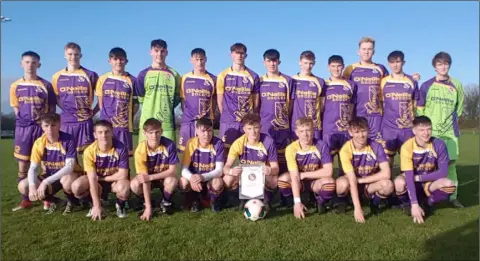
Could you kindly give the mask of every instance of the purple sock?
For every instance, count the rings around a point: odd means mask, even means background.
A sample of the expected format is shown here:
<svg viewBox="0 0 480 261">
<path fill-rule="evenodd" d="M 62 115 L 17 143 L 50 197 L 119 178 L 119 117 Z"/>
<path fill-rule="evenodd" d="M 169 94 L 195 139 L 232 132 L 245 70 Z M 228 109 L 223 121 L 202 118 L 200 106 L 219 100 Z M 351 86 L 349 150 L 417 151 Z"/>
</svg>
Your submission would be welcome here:
<svg viewBox="0 0 480 261">
<path fill-rule="evenodd" d="M 410 201 L 409 196 L 407 192 L 407 190 L 406 190 L 400 194 L 397 193 L 396 195 L 398 199 L 399 199 L 402 204 L 402 205 L 406 205 L 410 204 Z"/>
<path fill-rule="evenodd" d="M 165 190 L 163 190 L 163 200 L 165 200 L 167 202 L 171 202 L 171 200 L 172 194 Z"/>
<path fill-rule="evenodd" d="M 122 208 L 126 207 L 125 206 L 125 202 L 127 201 L 117 198 L 116 199 L 116 203 Z"/>
<path fill-rule="evenodd" d="M 211 204 L 215 203 L 220 196 L 222 192 L 223 191 L 215 191 L 212 189 L 208 189 L 209 196 Z"/>
<path fill-rule="evenodd" d="M 324 184 L 320 190 L 319 193 L 315 193 L 315 197 L 317 202 L 317 204 L 324 204 L 325 201 L 332 199 L 335 189 L 335 184 L 331 183 L 327 183 L 329 184 Z"/>
<path fill-rule="evenodd" d="M 93 203 L 91 202 L 93 202 L 92 199 L 91 195 L 89 194 L 81 199 L 85 202 Z"/>
<path fill-rule="evenodd" d="M 339 203 L 343 203 L 344 204 L 348 203 L 348 193 L 345 194 L 341 195 L 338 195 L 337 193 L 337 200 Z"/>
<path fill-rule="evenodd" d="M 77 201 L 79 200 L 72 195 L 74 194 L 68 193 L 64 191 L 64 193 L 67 199 L 67 201 L 71 203 L 72 204 L 78 204 L 79 201 Z"/>
<path fill-rule="evenodd" d="M 288 188 L 280 188 L 280 193 L 282 197 L 287 198 L 292 196 L 293 192 L 292 193 L 292 188 L 290 187 Z"/>
<path fill-rule="evenodd" d="M 374 206 L 379 206 L 380 202 L 383 199 L 376 194 L 378 193 L 374 193 L 371 197 L 371 200 Z"/>
<path fill-rule="evenodd" d="M 428 204 L 431 206 L 436 203 L 438 203 L 447 200 L 452 193 L 448 193 L 442 190 L 444 190 L 444 189 L 450 192 L 450 191 L 454 191 L 455 187 L 444 187 L 446 188 L 439 189 L 432 191 L 429 197 L 428 198 Z"/>
<path fill-rule="evenodd" d="M 264 202 L 267 203 L 271 202 L 271 201 L 273 197 L 273 192 L 270 190 L 266 188 L 264 190 Z"/>
</svg>

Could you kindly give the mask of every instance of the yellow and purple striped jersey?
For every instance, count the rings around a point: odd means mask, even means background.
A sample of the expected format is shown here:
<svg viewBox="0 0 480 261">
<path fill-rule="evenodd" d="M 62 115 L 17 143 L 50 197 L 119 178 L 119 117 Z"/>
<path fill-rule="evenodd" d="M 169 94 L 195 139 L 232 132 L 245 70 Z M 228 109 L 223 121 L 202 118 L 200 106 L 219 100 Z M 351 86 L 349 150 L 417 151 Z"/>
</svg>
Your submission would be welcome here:
<svg viewBox="0 0 480 261">
<path fill-rule="evenodd" d="M 162 136 L 160 139 L 160 144 L 155 150 L 151 150 L 148 146 L 146 140 L 140 142 L 135 151 L 134 157 L 135 165 L 136 170 L 137 174 L 156 174 L 167 170 L 170 165 L 175 165 L 179 162 L 177 154 L 177 150 L 174 142 L 167 138 Z"/>
<path fill-rule="evenodd" d="M 267 165 L 271 162 L 277 162 L 277 152 L 274 140 L 269 136 L 263 133 L 260 134 L 260 139 L 257 144 L 253 145 L 247 144 L 247 137 L 245 134 L 236 140 L 234 142 L 230 148 L 228 156 L 229 159 L 239 159 L 241 164 L 263 164 Z"/>
<path fill-rule="evenodd" d="M 217 77 L 207 71 L 204 75 L 194 75 L 192 71 L 182 76 L 180 87 L 180 98 L 183 99 L 184 107 L 181 122 L 186 123 L 194 121 L 206 116 L 213 120 L 214 116 L 213 104 L 214 102 Z"/>
<path fill-rule="evenodd" d="M 200 174 L 207 173 L 215 169 L 216 162 L 224 162 L 224 149 L 223 142 L 217 137 L 213 136 L 210 144 L 206 147 L 202 147 L 200 146 L 198 137 L 192 137 L 187 141 L 185 150 L 183 154 L 182 163 L 183 167 L 188 166 L 189 171 L 193 174 Z"/>
<path fill-rule="evenodd" d="M 344 144 L 339 153 L 339 155 L 343 170 L 344 173 L 349 173 L 354 172 L 358 178 L 373 175 L 379 171 L 379 164 L 387 161 L 386 155 L 382 146 L 378 143 L 372 140 L 368 139 L 367 142 L 367 146 L 361 150 L 354 149 L 353 141 L 351 140 Z"/>
<path fill-rule="evenodd" d="M 332 163 L 332 159 L 327 145 L 323 141 L 314 139 L 313 143 L 310 147 L 306 149 L 302 149 L 298 140 L 294 142 L 287 146 L 285 154 L 288 170 L 289 171 L 297 170 L 300 172 L 306 172 L 315 171 L 321 168 L 325 164 Z"/>
<path fill-rule="evenodd" d="M 314 130 L 322 130 L 320 110 L 321 100 L 321 95 L 324 88 L 325 83 L 323 79 L 314 75 L 303 77 L 297 74 L 292 76 L 293 82 L 294 96 L 295 98 L 292 102 L 292 114 L 290 124 L 291 131 L 295 129 L 295 123 L 298 118 L 305 117 L 311 118 L 314 122 Z"/>
<path fill-rule="evenodd" d="M 128 148 L 122 143 L 114 138 L 112 143 L 112 147 L 107 151 L 101 151 L 98 145 L 98 141 L 96 141 L 90 145 L 85 149 L 83 157 L 84 165 L 84 169 L 87 173 L 90 172 L 96 172 L 97 176 L 108 176 L 112 175 L 116 173 L 121 169 L 129 169 L 129 155 Z"/>
</svg>

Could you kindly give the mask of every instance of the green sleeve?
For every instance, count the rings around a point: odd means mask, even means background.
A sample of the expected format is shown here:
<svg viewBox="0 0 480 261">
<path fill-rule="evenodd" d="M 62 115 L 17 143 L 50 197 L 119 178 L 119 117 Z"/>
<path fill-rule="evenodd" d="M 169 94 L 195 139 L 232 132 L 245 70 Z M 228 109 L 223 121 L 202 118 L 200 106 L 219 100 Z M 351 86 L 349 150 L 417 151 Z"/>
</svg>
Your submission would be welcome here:
<svg viewBox="0 0 480 261">
<path fill-rule="evenodd" d="M 464 92 L 462 84 L 459 81 L 455 80 L 454 82 L 456 90 L 457 90 L 457 98 L 456 109 L 456 113 L 458 118 L 462 115 L 464 107 Z"/>
<path fill-rule="evenodd" d="M 174 95 L 173 108 L 176 108 L 180 103 L 180 91 L 181 79 L 182 81 L 180 74 L 177 73 L 179 72 L 175 72 L 175 90 Z"/>
</svg>

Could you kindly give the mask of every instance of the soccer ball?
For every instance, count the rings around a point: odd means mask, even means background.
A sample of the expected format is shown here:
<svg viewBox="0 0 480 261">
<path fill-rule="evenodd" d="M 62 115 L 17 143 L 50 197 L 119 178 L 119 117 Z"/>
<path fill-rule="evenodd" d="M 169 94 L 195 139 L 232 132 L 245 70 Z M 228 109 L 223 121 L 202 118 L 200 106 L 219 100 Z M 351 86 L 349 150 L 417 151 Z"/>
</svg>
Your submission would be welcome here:
<svg viewBox="0 0 480 261">
<path fill-rule="evenodd" d="M 246 203 L 244 207 L 244 215 L 246 219 L 252 221 L 256 221 L 260 219 L 263 219 L 266 215 L 265 207 L 264 203 L 260 200 L 256 199 L 252 199 L 247 202 Z"/>
</svg>

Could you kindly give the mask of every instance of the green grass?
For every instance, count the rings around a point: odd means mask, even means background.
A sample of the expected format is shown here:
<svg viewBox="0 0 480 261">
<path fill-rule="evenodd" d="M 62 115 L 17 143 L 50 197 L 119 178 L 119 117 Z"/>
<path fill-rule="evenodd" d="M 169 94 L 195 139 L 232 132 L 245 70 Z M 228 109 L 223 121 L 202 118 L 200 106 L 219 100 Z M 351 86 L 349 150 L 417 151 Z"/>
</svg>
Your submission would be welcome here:
<svg viewBox="0 0 480 261">
<path fill-rule="evenodd" d="M 459 197 L 467 207 L 463 209 L 453 209 L 444 204 L 437 207 L 434 216 L 428 218 L 424 225 L 416 225 L 399 210 L 389 209 L 377 217 L 368 217 L 365 224 L 355 224 L 352 211 L 342 216 L 329 213 L 325 215 L 309 214 L 305 220 L 296 220 L 290 212 L 271 213 L 266 219 L 258 222 L 247 222 L 241 213 L 230 209 L 214 215 L 208 210 L 199 213 L 177 212 L 171 216 L 158 216 L 148 223 L 140 221 L 134 212 L 129 211 L 126 219 L 121 220 L 116 217 L 113 209 L 109 210 L 108 217 L 100 222 L 93 222 L 85 217 L 86 211 L 80 211 L 64 217 L 60 211 L 50 216 L 44 215 L 40 205 L 27 211 L 14 213 L 10 211 L 18 202 L 19 196 L 16 190 L 16 164 L 11 155 L 12 140 L 0 140 L 1 154 L 0 153 L 2 210 L 1 253 L 3 260 L 283 260 L 479 260 L 478 208 L 479 135 L 464 133 L 460 140 L 461 155 L 457 165 L 460 179 Z M 176 193 L 175 202 L 180 199 Z"/>
</svg>

